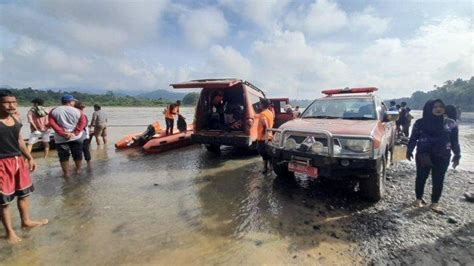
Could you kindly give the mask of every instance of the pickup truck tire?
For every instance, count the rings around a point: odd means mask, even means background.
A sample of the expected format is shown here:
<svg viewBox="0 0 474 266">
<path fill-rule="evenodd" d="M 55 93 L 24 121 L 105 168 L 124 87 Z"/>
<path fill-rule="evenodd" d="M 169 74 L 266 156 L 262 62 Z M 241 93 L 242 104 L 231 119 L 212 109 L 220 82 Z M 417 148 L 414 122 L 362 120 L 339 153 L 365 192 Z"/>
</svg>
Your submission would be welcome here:
<svg viewBox="0 0 474 266">
<path fill-rule="evenodd" d="M 214 153 L 219 153 L 220 151 L 220 145 L 210 144 L 209 145 L 205 145 L 205 146 L 207 150 L 208 151 Z"/>
<path fill-rule="evenodd" d="M 273 170 L 277 176 L 283 179 L 288 180 L 294 180 L 295 177 L 293 172 L 289 171 L 288 168 L 288 163 L 282 163 L 278 161 L 274 160 L 272 160 L 272 166 Z"/>
<path fill-rule="evenodd" d="M 374 173 L 370 174 L 368 178 L 362 179 L 359 182 L 360 192 L 363 197 L 372 202 L 376 202 L 382 199 L 384 195 L 385 191 L 386 167 L 387 161 L 386 156 L 382 156 L 377 164 L 377 169 Z"/>
</svg>

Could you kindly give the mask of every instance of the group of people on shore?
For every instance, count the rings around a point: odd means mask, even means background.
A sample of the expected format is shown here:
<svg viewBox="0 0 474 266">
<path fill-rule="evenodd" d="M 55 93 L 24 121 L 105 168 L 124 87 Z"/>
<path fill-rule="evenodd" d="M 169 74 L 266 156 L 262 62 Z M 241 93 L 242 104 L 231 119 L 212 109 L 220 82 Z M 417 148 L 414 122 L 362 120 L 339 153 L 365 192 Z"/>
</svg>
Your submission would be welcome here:
<svg viewBox="0 0 474 266">
<path fill-rule="evenodd" d="M 107 141 L 107 114 L 102 111 L 100 105 L 94 105 L 94 112 L 89 126 L 88 119 L 84 112 L 85 105 L 70 95 L 64 95 L 61 99 L 61 105 L 49 111 L 44 107 L 44 101 L 38 97 L 32 100 L 33 105 L 28 112 L 27 116 L 31 132 L 27 145 L 21 134 L 22 123 L 17 108 L 17 101 L 15 96 L 10 90 L 2 89 L 0 93 L 0 211 L 2 223 L 5 229 L 7 241 L 13 244 L 21 241 L 13 229 L 9 205 L 16 197 L 18 209 L 20 213 L 22 227 L 30 228 L 47 224 L 48 219 L 32 220 L 29 216 L 29 204 L 28 197 L 34 190 L 29 171 L 36 171 L 36 163 L 31 154 L 32 147 L 41 139 L 44 146 L 44 157 L 48 156 L 52 131 L 54 131 L 54 140 L 64 178 L 70 176 L 69 164 L 69 158 L 71 154 L 75 164 L 75 172 L 80 173 L 83 156 L 90 167 L 91 156 L 89 150 L 91 138 L 95 135 L 97 145 L 101 145 L 101 140 L 105 145 Z"/>
<path fill-rule="evenodd" d="M 398 104 L 394 101 L 390 101 L 389 111 L 398 111 L 398 118 L 396 122 L 397 134 L 407 138 L 411 135 L 409 130 L 411 126 L 414 117 L 411 113 L 411 108 L 407 106 L 407 102 L 402 102 Z M 443 108 L 445 109 L 444 116 L 451 119 L 455 121 L 459 120 L 460 116 L 460 109 L 454 105 L 447 105 Z"/>
<path fill-rule="evenodd" d="M 77 173 L 79 173 L 83 158 L 86 161 L 89 167 L 91 162 L 90 145 L 92 138 L 95 137 L 97 145 L 107 144 L 107 114 L 101 110 L 101 106 L 97 104 L 94 105 L 94 110 L 90 124 L 88 117 L 84 114 L 85 104 L 79 101 L 70 95 L 64 95 L 61 99 L 62 105 L 49 110 L 44 106 L 44 100 L 40 98 L 36 98 L 32 100 L 32 106 L 28 112 L 27 119 L 30 126 L 30 133 L 27 145 L 28 151 L 31 152 L 33 147 L 37 142 L 41 141 L 43 145 L 45 159 L 49 153 L 51 137 L 54 132 L 55 145 L 65 178 L 70 175 L 69 166 L 69 158 L 71 155 L 75 163 Z"/>
<path fill-rule="evenodd" d="M 409 137 L 409 129 L 411 126 L 412 121 L 414 117 L 411 114 L 411 108 L 407 106 L 407 102 L 402 102 L 398 104 L 397 105 L 395 101 L 390 101 L 389 111 L 396 111 L 399 113 L 398 118 L 396 122 L 396 125 L 397 135 L 407 137 Z"/>
</svg>

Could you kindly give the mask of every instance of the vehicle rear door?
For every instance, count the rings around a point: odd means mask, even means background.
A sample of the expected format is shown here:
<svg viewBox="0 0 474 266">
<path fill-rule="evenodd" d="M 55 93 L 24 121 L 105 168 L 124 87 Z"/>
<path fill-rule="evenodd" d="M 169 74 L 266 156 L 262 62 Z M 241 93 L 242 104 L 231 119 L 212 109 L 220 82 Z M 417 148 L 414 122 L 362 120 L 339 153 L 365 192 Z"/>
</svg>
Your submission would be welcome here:
<svg viewBox="0 0 474 266">
<path fill-rule="evenodd" d="M 273 106 L 275 113 L 275 117 L 274 128 L 277 128 L 286 122 L 293 119 L 293 114 L 287 114 L 284 109 L 285 105 L 289 104 L 289 99 L 287 98 L 272 98 L 274 99 L 269 99 L 271 102 Z"/>
<path fill-rule="evenodd" d="M 233 79 L 206 79 L 202 80 L 195 80 L 178 83 L 170 84 L 174 89 L 182 89 L 203 88 L 217 88 L 222 89 L 231 87 L 241 83 L 242 82 L 241 80 Z"/>
</svg>

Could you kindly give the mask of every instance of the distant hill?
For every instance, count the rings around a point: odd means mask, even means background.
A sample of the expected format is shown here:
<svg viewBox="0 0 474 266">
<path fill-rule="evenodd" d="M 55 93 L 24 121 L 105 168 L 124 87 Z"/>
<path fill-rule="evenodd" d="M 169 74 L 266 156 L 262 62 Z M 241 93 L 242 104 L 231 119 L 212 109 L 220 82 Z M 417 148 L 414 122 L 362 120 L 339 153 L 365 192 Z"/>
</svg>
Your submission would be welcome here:
<svg viewBox="0 0 474 266">
<path fill-rule="evenodd" d="M 146 99 L 164 99 L 174 101 L 178 100 L 182 100 L 186 93 L 181 93 L 173 92 L 165 90 L 156 90 L 154 91 L 153 91 L 136 95 L 135 97 Z"/>
<path fill-rule="evenodd" d="M 474 77 L 471 77 L 470 80 L 464 80 L 460 79 L 454 80 L 449 80 L 445 82 L 443 86 L 438 87 L 434 90 L 426 92 L 418 91 L 414 92 L 411 97 L 407 97 L 395 99 L 386 100 L 386 104 L 393 100 L 398 104 L 403 101 L 407 102 L 407 105 L 412 109 L 416 109 L 421 110 L 426 102 L 430 99 L 440 99 L 446 104 L 452 104 L 458 107 L 463 111 L 474 112 Z"/>
</svg>

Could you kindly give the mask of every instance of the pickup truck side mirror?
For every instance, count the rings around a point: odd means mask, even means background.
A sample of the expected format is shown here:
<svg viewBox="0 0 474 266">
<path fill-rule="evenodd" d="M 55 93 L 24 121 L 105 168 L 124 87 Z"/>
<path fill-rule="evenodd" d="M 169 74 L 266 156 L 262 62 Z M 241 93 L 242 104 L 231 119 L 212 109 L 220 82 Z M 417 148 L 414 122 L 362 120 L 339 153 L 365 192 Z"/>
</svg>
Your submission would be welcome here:
<svg viewBox="0 0 474 266">
<path fill-rule="evenodd" d="M 398 120 L 399 115 L 398 111 L 387 111 L 384 115 L 383 120 L 381 121 L 386 122 L 392 122 Z"/>
</svg>

